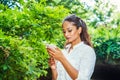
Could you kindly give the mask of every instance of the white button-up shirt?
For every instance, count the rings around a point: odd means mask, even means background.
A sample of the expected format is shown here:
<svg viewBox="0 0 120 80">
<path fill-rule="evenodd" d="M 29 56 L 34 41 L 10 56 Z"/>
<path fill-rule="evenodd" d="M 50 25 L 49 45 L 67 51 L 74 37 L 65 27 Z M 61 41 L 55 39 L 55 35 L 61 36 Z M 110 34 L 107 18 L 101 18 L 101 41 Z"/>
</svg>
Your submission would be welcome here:
<svg viewBox="0 0 120 80">
<path fill-rule="evenodd" d="M 64 55 L 72 66 L 77 70 L 79 71 L 78 76 L 76 80 L 90 80 L 91 77 L 94 70 L 95 63 L 96 59 L 96 56 L 94 51 L 93 48 L 92 48 L 89 46 L 85 44 L 83 43 L 85 42 L 80 42 L 79 44 L 75 45 L 71 51 L 69 53 L 69 50 L 71 46 L 70 44 L 65 47 L 66 48 L 62 50 L 62 51 Z M 66 71 L 63 66 L 58 60 L 57 63 L 57 69 L 58 75 L 57 80 L 72 80 L 71 78 Z"/>
</svg>

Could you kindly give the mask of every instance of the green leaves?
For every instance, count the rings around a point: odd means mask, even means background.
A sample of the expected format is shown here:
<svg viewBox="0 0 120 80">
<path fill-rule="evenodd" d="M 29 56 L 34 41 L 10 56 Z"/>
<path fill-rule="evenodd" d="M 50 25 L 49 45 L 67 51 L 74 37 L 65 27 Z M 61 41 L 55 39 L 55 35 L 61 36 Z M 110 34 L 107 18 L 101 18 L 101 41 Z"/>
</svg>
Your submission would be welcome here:
<svg viewBox="0 0 120 80">
<path fill-rule="evenodd" d="M 106 25 L 98 25 L 100 27 L 93 28 L 97 25 L 96 24 L 102 21 L 104 22 L 110 18 L 112 13 L 113 8 L 110 8 L 107 12 L 107 13 L 102 10 L 100 10 L 98 5 L 101 5 L 101 3 L 96 3 L 96 7 L 93 9 L 84 6 L 88 6 L 83 4 L 78 0 L 74 1 L 65 0 L 67 1 L 58 0 L 60 1 L 53 0 L 55 1 L 41 0 L 31 0 L 33 1 L 29 1 L 23 2 L 25 1 L 19 1 L 22 5 L 20 9 L 16 8 L 9 8 L 4 5 L 0 4 L 0 60 L 0 79 L 3 80 L 22 80 L 20 79 L 27 80 L 36 80 L 40 77 L 46 75 L 47 73 L 46 69 L 48 69 L 48 60 L 49 56 L 46 50 L 44 42 L 51 43 L 56 45 L 61 48 L 65 47 L 64 46 L 65 39 L 63 36 L 61 24 L 64 17 L 71 13 L 75 13 L 76 14 L 85 20 L 90 19 L 88 23 L 87 24 L 91 26 L 89 29 L 90 33 L 92 37 L 92 42 L 94 43 L 94 47 L 97 55 L 97 59 L 103 60 L 104 61 L 109 62 L 109 60 L 116 61 L 120 58 L 120 35 L 119 31 L 120 33 L 119 21 L 120 23 L 119 17 L 119 13 L 115 16 L 113 16 L 113 20 L 106 28 Z M 113 24 L 119 26 L 115 28 L 112 28 Z M 108 4 L 104 5 L 101 6 L 107 7 Z"/>
<path fill-rule="evenodd" d="M 93 32 L 93 29 L 91 34 L 92 36 L 93 34 L 92 39 L 94 45 L 95 51 L 97 55 L 97 60 L 101 61 L 100 60 L 102 61 L 100 62 L 105 62 L 111 64 L 118 64 L 118 61 L 117 61 L 120 57 L 120 43 L 119 45 L 120 39 L 120 35 L 119 33 L 120 29 L 119 29 L 120 27 L 114 28 L 100 27 L 98 28 L 96 28 Z"/>
<path fill-rule="evenodd" d="M 48 68 L 48 60 L 49 56 L 46 50 L 45 45 L 43 42 L 45 41 L 49 43 L 56 43 L 55 40 L 59 37 L 58 34 L 62 34 L 60 30 L 61 30 L 61 23 L 63 18 L 68 14 L 69 10 L 66 9 L 62 6 L 58 6 L 54 7 L 50 6 L 47 6 L 45 0 L 43 0 L 39 2 L 34 1 L 30 1 L 26 2 L 23 6 L 23 9 L 19 10 L 20 9 L 10 9 L 8 8 L 4 11 L 0 12 L 0 60 L 1 58 L 0 65 L 0 78 L 2 75 L 2 79 L 13 80 L 21 80 L 19 79 L 28 80 L 36 80 L 41 76 L 46 75 L 47 73 L 46 69 Z M 11 75 L 15 75 L 13 76 L 11 78 Z"/>
</svg>

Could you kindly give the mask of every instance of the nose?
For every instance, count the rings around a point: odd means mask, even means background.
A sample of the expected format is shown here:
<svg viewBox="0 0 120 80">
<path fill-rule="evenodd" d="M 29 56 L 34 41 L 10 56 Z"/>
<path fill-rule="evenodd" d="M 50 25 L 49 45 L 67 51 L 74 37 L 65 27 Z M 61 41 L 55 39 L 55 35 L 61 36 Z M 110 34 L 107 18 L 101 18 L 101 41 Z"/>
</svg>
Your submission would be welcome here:
<svg viewBox="0 0 120 80">
<path fill-rule="evenodd" d="M 64 34 L 65 36 L 66 37 L 70 34 L 67 32 Z"/>
</svg>

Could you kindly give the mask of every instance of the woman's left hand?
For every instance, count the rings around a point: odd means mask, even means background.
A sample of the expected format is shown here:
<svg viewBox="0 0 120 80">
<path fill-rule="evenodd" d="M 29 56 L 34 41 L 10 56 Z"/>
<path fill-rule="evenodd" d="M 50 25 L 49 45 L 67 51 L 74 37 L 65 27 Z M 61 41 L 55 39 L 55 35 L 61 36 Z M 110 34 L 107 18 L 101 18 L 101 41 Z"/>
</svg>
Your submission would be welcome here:
<svg viewBox="0 0 120 80">
<path fill-rule="evenodd" d="M 62 52 L 59 48 L 56 47 L 55 49 L 49 48 L 47 48 L 47 50 L 50 56 L 51 56 L 57 60 L 59 60 L 60 61 L 64 56 Z"/>
</svg>

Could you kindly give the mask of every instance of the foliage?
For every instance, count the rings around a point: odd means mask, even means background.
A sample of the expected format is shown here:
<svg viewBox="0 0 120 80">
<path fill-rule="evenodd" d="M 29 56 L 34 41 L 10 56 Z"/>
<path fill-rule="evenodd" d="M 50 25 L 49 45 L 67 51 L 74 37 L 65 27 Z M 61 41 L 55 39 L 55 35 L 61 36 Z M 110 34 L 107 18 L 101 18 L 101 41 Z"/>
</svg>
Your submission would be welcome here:
<svg viewBox="0 0 120 80">
<path fill-rule="evenodd" d="M 66 9 L 62 6 L 55 6 L 57 7 L 48 6 L 44 3 L 40 3 L 33 1 L 29 1 L 25 4 L 24 3 L 23 8 L 24 9 L 20 10 L 17 8 L 12 9 L 8 8 L 6 8 L 6 10 L 2 10 L 0 13 L 0 30 L 1 28 L 0 35 L 0 60 L 1 58 L 0 65 L 0 79 L 5 80 L 35 80 L 41 76 L 46 75 L 47 73 L 46 69 L 48 68 L 48 59 L 49 57 L 46 51 L 44 42 L 53 43 L 55 43 L 56 38 L 58 38 L 58 34 L 62 32 L 57 31 L 61 29 L 61 24 L 63 17 L 64 17 L 68 14 L 69 10 Z M 5 6 L 3 6 L 3 9 L 4 9 Z"/>
<path fill-rule="evenodd" d="M 92 31 L 93 39 L 94 46 L 97 56 L 97 60 L 107 63 L 114 64 L 120 63 L 116 60 L 120 59 L 120 36 L 119 31 L 120 33 L 120 27 L 114 28 L 112 28 L 108 27 L 110 28 L 106 27 L 108 28 L 104 27 L 100 27 L 98 28 L 94 31 Z M 98 35 L 95 35 L 96 34 Z"/>
<path fill-rule="evenodd" d="M 117 13 L 117 15 L 112 15 L 114 11 L 113 12 L 114 9 L 110 7 L 110 9 L 105 8 L 108 8 L 109 4 L 108 3 L 104 5 L 100 1 L 95 3 L 97 4 L 92 8 L 82 3 L 78 0 L 73 0 L 75 1 L 69 2 L 72 0 L 55 0 L 51 1 L 47 0 L 32 0 L 24 2 L 23 0 L 19 0 L 21 1 L 16 1 L 23 6 L 19 6 L 22 8 L 17 7 L 11 8 L 5 5 L 1 4 L 0 5 L 0 60 L 1 58 L 0 65 L 0 80 L 36 80 L 40 77 L 47 74 L 46 70 L 48 67 L 47 61 L 49 57 L 46 51 L 45 46 L 46 43 L 51 43 L 58 46 L 58 47 L 63 48 L 65 40 L 63 37 L 61 25 L 63 18 L 67 15 L 71 13 L 75 13 L 76 14 L 86 21 L 89 26 L 89 32 L 92 38 L 92 40 L 97 57 L 97 60 L 100 60 L 107 63 L 117 63 L 120 58 L 120 26 L 120 21 L 119 17 L 120 13 Z M 108 22 L 107 26 L 103 24 L 101 25 L 97 25 L 97 28 L 96 25 L 97 23 L 102 22 L 106 23 L 107 19 L 114 19 L 109 22 Z M 99 6 L 102 6 L 101 9 L 99 9 Z M 107 10 L 104 10 L 106 11 L 101 10 L 103 8 Z M 114 25 L 118 26 L 119 27 L 114 27 Z"/>
<path fill-rule="evenodd" d="M 87 13 L 89 13 L 89 7 L 86 7 L 88 6 L 80 1 L 82 0 L 53 0 L 51 1 L 47 0 L 47 4 L 51 6 L 56 6 L 61 5 L 65 7 L 67 9 L 69 9 L 71 14 L 75 14 L 79 16 L 83 19 L 85 19 L 89 16 L 91 15 Z"/>
<path fill-rule="evenodd" d="M 0 39 L 0 57 L 1 61 L 0 62 L 0 73 L 1 71 L 0 75 L 2 79 L 12 80 L 21 79 L 28 80 L 32 80 L 37 78 L 42 75 L 44 75 L 48 72 L 45 71 L 46 68 L 48 68 L 47 63 L 43 63 L 48 61 L 45 60 L 49 57 L 45 54 L 47 54 L 43 44 L 39 42 L 39 44 L 37 41 L 37 46 L 35 47 L 31 46 L 31 43 L 30 45 L 29 40 L 23 39 L 19 39 L 17 36 L 16 38 L 8 36 L 2 35 Z M 22 75 L 19 75 L 20 74 Z"/>
<path fill-rule="evenodd" d="M 22 0 L 21 1 L 17 0 L 0 0 L 0 4 L 4 4 L 6 6 L 10 8 L 18 7 L 20 10 L 21 7 L 19 3 L 20 2 L 22 2 Z"/>
</svg>

